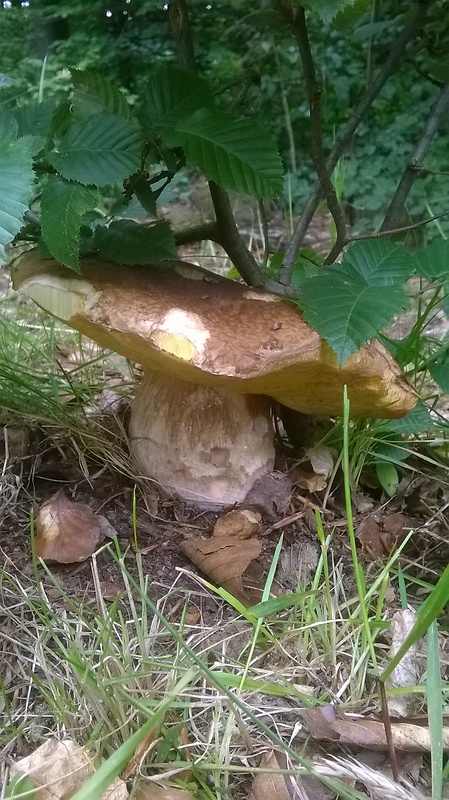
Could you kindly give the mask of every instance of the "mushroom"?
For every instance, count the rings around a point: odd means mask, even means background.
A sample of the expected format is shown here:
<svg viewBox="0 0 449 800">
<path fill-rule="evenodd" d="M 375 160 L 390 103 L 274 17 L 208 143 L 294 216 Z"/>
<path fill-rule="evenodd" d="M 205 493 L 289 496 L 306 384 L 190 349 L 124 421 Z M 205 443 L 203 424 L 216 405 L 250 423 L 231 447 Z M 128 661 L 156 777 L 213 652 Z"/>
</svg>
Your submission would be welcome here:
<svg viewBox="0 0 449 800">
<path fill-rule="evenodd" d="M 184 262 L 165 262 L 137 268 L 120 266 L 95 257 L 82 258 L 80 275 L 49 259 L 40 260 L 35 249 L 19 256 L 13 271 L 13 285 L 47 311 L 101 345 L 141 364 L 145 374 L 132 406 L 129 431 L 132 449 L 144 475 L 152 478 L 183 499 L 211 508 L 241 502 L 257 479 L 274 468 L 273 428 L 269 410 L 274 400 L 300 412 L 317 415 L 338 415 L 342 413 L 343 386 L 347 384 L 352 416 L 395 418 L 406 415 L 416 403 L 416 394 L 387 350 L 374 338 L 340 366 L 333 351 L 305 321 L 295 306 L 263 291 L 245 286 Z"/>
</svg>

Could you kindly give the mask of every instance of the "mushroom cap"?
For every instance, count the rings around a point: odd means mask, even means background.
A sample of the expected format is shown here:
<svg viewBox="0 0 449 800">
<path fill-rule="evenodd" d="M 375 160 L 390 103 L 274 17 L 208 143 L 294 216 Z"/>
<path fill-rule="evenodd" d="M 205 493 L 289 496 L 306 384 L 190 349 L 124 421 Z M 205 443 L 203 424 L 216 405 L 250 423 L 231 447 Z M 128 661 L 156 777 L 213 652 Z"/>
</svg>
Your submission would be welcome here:
<svg viewBox="0 0 449 800">
<path fill-rule="evenodd" d="M 126 267 L 95 257 L 82 258 L 80 275 L 50 259 L 39 259 L 36 249 L 19 256 L 13 270 L 13 285 L 48 312 L 97 342 L 148 368 L 164 371 L 186 381 L 225 388 L 241 393 L 264 394 L 300 412 L 318 415 L 342 414 L 343 386 L 347 385 L 352 414 L 371 417 L 396 418 L 406 415 L 416 404 L 417 396 L 386 349 L 375 338 L 362 347 L 340 366 L 332 349 L 304 320 L 296 307 L 274 295 L 231 281 L 185 262 L 168 262 L 138 267 Z"/>
</svg>

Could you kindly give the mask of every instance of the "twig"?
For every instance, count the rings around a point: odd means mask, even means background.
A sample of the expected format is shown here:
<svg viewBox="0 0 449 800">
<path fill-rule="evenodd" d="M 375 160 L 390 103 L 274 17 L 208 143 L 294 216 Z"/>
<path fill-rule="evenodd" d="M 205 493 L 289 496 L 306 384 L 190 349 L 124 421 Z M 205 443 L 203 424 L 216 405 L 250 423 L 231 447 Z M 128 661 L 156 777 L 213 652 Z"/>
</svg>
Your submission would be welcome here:
<svg viewBox="0 0 449 800">
<path fill-rule="evenodd" d="M 226 190 L 209 180 L 209 187 L 216 218 L 216 232 L 219 238 L 216 239 L 223 247 L 245 282 L 251 285 L 265 287 L 267 278 L 263 269 L 255 260 L 253 256 L 247 248 L 238 230 Z M 178 57 L 182 66 L 187 69 L 196 73 L 197 69 L 189 18 L 187 0 L 171 0 L 168 5 L 169 23 L 172 34 L 176 44 Z"/>
<path fill-rule="evenodd" d="M 403 53 L 422 22 L 425 6 L 424 0 L 417 0 L 413 6 L 406 24 L 392 46 L 389 54 L 373 82 L 369 85 L 357 104 L 348 121 L 336 139 L 326 162 L 327 169 L 330 175 L 347 147 L 359 124 L 388 79 L 400 66 L 403 60 Z M 290 284 L 293 266 L 297 253 L 300 248 L 311 221 L 315 213 L 322 195 L 321 183 L 316 182 L 309 196 L 298 224 L 295 229 L 284 259 L 279 276 L 280 283 Z"/>
<path fill-rule="evenodd" d="M 449 171 L 438 171 L 422 166 L 418 165 L 414 165 L 414 169 L 419 172 L 423 172 L 428 173 L 434 175 L 443 175 L 447 176 L 449 175 Z"/>
<path fill-rule="evenodd" d="M 304 8 L 300 5 L 296 12 L 292 14 L 292 26 L 297 42 L 304 73 L 310 113 L 311 148 L 310 153 L 318 178 L 330 212 L 334 220 L 336 231 L 336 242 L 333 249 L 340 252 L 346 239 L 346 224 L 344 214 L 339 202 L 327 168 L 323 147 L 323 134 L 321 120 L 321 88 L 318 83 L 315 67 L 309 41 Z"/>
<path fill-rule="evenodd" d="M 391 726 L 391 722 L 388 707 L 385 685 L 381 680 L 377 680 L 381 709 L 382 720 L 384 727 L 393 779 L 397 783 L 399 783 L 399 773 Z"/>
<path fill-rule="evenodd" d="M 386 214 L 380 230 L 383 231 L 393 227 L 397 219 L 403 212 L 405 203 L 417 174 L 417 168 L 421 167 L 424 157 L 430 146 L 442 119 L 449 111 L 449 85 L 445 85 L 442 89 L 438 98 L 432 106 L 423 132 L 406 166 Z"/>
<path fill-rule="evenodd" d="M 405 226 L 388 230 L 374 232 L 365 234 L 357 234 L 349 236 L 347 240 L 347 243 L 355 241 L 364 240 L 374 238 L 380 238 L 392 236 L 396 234 L 411 231 L 428 224 L 448 214 L 449 214 L 449 210 L 445 211 L 424 220 Z"/>
</svg>

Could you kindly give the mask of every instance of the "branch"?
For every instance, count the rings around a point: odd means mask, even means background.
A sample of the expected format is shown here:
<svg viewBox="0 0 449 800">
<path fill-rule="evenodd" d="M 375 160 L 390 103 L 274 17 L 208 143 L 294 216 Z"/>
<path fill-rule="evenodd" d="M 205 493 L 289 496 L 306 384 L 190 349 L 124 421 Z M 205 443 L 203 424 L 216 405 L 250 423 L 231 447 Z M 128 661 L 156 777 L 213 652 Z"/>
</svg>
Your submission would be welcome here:
<svg viewBox="0 0 449 800">
<path fill-rule="evenodd" d="M 423 132 L 406 166 L 390 204 L 380 230 L 383 231 L 394 226 L 396 220 L 403 212 L 406 201 L 418 172 L 422 166 L 422 162 L 436 133 L 442 119 L 449 111 L 449 85 L 445 85 L 442 89 L 438 98 L 432 106 Z"/>
<path fill-rule="evenodd" d="M 390 52 L 382 67 L 359 100 L 348 121 L 336 139 L 326 162 L 327 171 L 331 175 L 340 158 L 345 151 L 363 117 L 391 75 L 401 67 L 403 59 L 403 54 L 422 22 L 424 14 L 425 4 L 424 0 L 417 0 L 413 6 L 406 24 L 391 48 Z M 317 182 L 314 186 L 307 201 L 286 253 L 279 277 L 280 282 L 286 284 L 290 283 L 292 270 L 296 255 L 299 249 L 320 201 L 322 194 L 321 184 Z"/>
<path fill-rule="evenodd" d="M 210 240 L 219 243 L 219 237 L 216 222 L 212 223 L 207 223 L 188 227 L 174 233 L 175 242 L 177 246 L 196 243 L 206 240 Z"/>
<path fill-rule="evenodd" d="M 247 248 L 238 230 L 228 196 L 224 189 L 214 182 L 209 180 L 209 187 L 216 218 L 216 231 L 219 237 L 214 240 L 221 244 L 244 280 L 250 285 L 259 286 L 265 286 L 267 278 L 264 271 Z M 170 28 L 177 47 L 178 57 L 182 66 L 194 73 L 198 72 L 194 51 L 188 11 L 187 0 L 171 0 L 168 5 L 169 21 Z"/>
<path fill-rule="evenodd" d="M 374 232 L 363 234 L 357 234 L 349 236 L 346 243 L 374 238 L 382 238 L 392 236 L 401 233 L 411 231 L 428 224 L 440 218 L 449 214 L 449 210 L 445 211 L 426 219 L 406 226 L 388 230 L 381 230 Z"/>
<path fill-rule="evenodd" d="M 335 247 L 340 252 L 346 239 L 346 224 L 344 214 L 339 202 L 327 167 L 323 149 L 323 133 L 321 121 L 321 88 L 318 83 L 316 72 L 311 51 L 304 10 L 301 5 L 292 16 L 292 25 L 296 38 L 305 78 L 310 115 L 311 149 L 310 154 L 321 186 L 321 190 L 324 195 L 330 212 L 334 220 L 337 233 Z"/>
</svg>

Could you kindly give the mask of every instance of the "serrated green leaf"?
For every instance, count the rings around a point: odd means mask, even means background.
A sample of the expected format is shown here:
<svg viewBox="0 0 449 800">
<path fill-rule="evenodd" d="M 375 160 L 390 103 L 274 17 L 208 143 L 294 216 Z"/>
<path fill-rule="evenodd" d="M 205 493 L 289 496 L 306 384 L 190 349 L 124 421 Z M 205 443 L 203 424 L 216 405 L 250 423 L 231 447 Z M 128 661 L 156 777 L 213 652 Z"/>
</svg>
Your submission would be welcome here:
<svg viewBox="0 0 449 800">
<path fill-rule="evenodd" d="M 162 65 L 150 79 L 143 98 L 142 108 L 139 116 L 143 125 L 151 129 L 168 127 L 173 128 L 182 119 L 192 114 L 195 110 L 206 107 L 213 107 L 214 99 L 212 91 L 209 85 L 205 80 L 190 72 L 171 65 Z"/>
<path fill-rule="evenodd" d="M 157 212 L 156 197 L 153 191 L 150 183 L 148 179 L 144 174 L 141 174 L 133 180 L 133 175 L 131 179 L 133 191 L 143 208 L 151 215 L 155 216 Z"/>
<path fill-rule="evenodd" d="M 125 97 L 118 87 L 101 75 L 87 71 L 76 69 L 70 69 L 75 90 L 73 104 L 74 113 L 77 120 L 87 120 L 90 116 L 100 113 L 105 113 L 123 117 L 127 119 L 131 119 L 131 110 Z"/>
<path fill-rule="evenodd" d="M 98 227 L 95 232 L 95 244 L 106 257 L 120 264 L 147 264 L 177 258 L 176 246 L 169 222 L 161 221 L 148 225 L 142 225 L 130 220 L 121 220 L 113 223 L 108 227 Z"/>
<path fill-rule="evenodd" d="M 32 187 L 35 176 L 32 167 L 32 160 L 28 149 L 19 140 L 3 145 L 0 151 L 0 261 L 6 261 L 5 246 L 10 243 L 21 228 L 23 223 L 23 216 L 28 207 L 32 192 Z"/>
<path fill-rule="evenodd" d="M 26 135 L 19 138 L 19 140 L 23 145 L 28 152 L 35 156 L 45 147 L 46 141 L 45 137 L 41 136 Z"/>
<path fill-rule="evenodd" d="M 335 265 L 322 271 L 318 276 L 305 280 L 302 286 L 301 303 L 305 306 L 303 311 L 304 317 L 313 329 L 317 330 L 328 343 L 337 355 L 339 363 L 343 364 L 350 355 L 358 350 L 360 346 L 376 335 L 384 327 L 388 324 L 395 315 L 407 307 L 409 301 L 402 286 L 370 286 L 363 277 L 355 272 L 349 274 L 349 265 L 346 271 L 340 270 Z"/>
<path fill-rule="evenodd" d="M 390 420 L 385 424 L 385 428 L 400 435 L 407 436 L 412 436 L 421 433 L 427 432 L 435 425 L 427 407 L 422 401 L 418 401 L 414 409 L 407 414 L 404 418 L 396 420 Z"/>
<path fill-rule="evenodd" d="M 55 99 L 50 99 L 42 102 L 34 102 L 15 108 L 14 115 L 18 124 L 18 136 L 37 135 L 47 138 L 51 132 L 53 116 L 57 107 Z"/>
<path fill-rule="evenodd" d="M 0 142 L 2 145 L 6 140 L 10 141 L 16 139 L 18 135 L 18 126 L 17 122 L 12 114 L 9 110 L 0 107 Z"/>
<path fill-rule="evenodd" d="M 359 241 L 352 244 L 345 254 L 341 263 L 335 268 L 345 270 L 347 264 L 351 268 L 349 272 L 356 272 L 363 277 L 370 286 L 387 286 L 404 283 L 413 274 L 415 267 L 413 258 L 402 246 L 386 240 L 378 239 L 369 239 L 363 241 Z"/>
<path fill-rule="evenodd" d="M 41 225 L 42 237 L 53 257 L 63 264 L 77 271 L 79 270 L 79 246 L 81 221 L 84 214 L 89 210 L 93 209 L 97 202 L 97 193 L 91 189 L 76 183 L 72 183 L 61 178 L 51 176 L 43 189 L 41 201 Z"/>
<path fill-rule="evenodd" d="M 435 361 L 429 364 L 429 371 L 434 381 L 435 381 L 445 394 L 449 393 L 449 349 L 444 349 L 439 358 Z"/>
<path fill-rule="evenodd" d="M 440 279 L 449 276 L 449 240 L 439 239 L 427 247 L 415 253 L 414 258 L 415 268 L 419 275 L 431 281 Z"/>
<path fill-rule="evenodd" d="M 338 12 L 332 21 L 332 28 L 339 31 L 345 31 L 361 18 L 366 12 L 371 5 L 372 0 L 354 0 L 353 4 Z"/>
<path fill-rule="evenodd" d="M 200 168 L 208 179 L 214 181 L 226 189 L 261 197 L 278 195 L 282 190 L 283 176 L 282 163 L 276 146 L 270 135 L 253 120 L 236 120 L 226 113 L 208 109 L 204 109 L 183 120 L 171 131 L 166 133 L 165 138 L 170 146 L 182 146 L 189 161 Z"/>
<path fill-rule="evenodd" d="M 142 139 L 141 131 L 130 121 L 122 117 L 106 114 L 98 114 L 83 123 L 74 123 L 62 138 L 57 152 L 49 154 L 48 160 L 66 180 L 74 180 L 82 184 L 103 186 L 121 181 L 137 170 L 140 164 Z"/>
<path fill-rule="evenodd" d="M 334 18 L 347 7 L 355 4 L 356 0 L 300 0 L 301 5 L 312 11 L 318 13 L 322 20 L 327 24 L 331 23 Z M 298 0 L 295 1 L 299 4 Z"/>
</svg>

